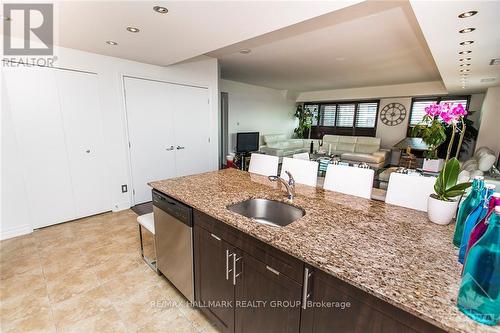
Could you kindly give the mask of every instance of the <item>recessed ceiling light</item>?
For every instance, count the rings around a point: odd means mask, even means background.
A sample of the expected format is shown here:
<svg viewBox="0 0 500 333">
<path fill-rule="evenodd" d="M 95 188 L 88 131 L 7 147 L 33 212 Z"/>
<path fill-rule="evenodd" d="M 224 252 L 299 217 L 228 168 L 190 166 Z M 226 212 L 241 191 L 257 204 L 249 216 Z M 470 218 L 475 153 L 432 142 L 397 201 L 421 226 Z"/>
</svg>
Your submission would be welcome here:
<svg viewBox="0 0 500 333">
<path fill-rule="evenodd" d="M 494 58 L 493 60 L 492 58 L 489 64 L 492 65 L 500 65 L 500 58 Z"/>
<path fill-rule="evenodd" d="M 469 57 L 467 58 L 462 58 L 458 60 L 460 61 L 469 61 L 472 59 Z"/>
<path fill-rule="evenodd" d="M 467 18 L 475 15 L 479 12 L 475 11 L 469 11 L 462 13 L 457 16 L 460 18 Z"/>
<path fill-rule="evenodd" d="M 112 41 L 110 40 L 105 42 L 109 45 L 115 46 L 119 44 L 118 43 L 114 41 Z"/>
<path fill-rule="evenodd" d="M 155 6 L 154 5 L 153 10 L 159 13 L 164 14 L 168 13 L 168 9 L 164 7 L 160 6 Z"/>
<path fill-rule="evenodd" d="M 470 40 L 466 41 L 460 42 L 460 45 L 469 45 L 474 43 L 474 41 Z"/>
<path fill-rule="evenodd" d="M 460 64 L 461 67 L 466 67 L 472 65 L 469 63 L 463 63 L 465 64 Z"/>
<path fill-rule="evenodd" d="M 471 70 L 467 69 L 461 69 L 461 70 L 459 71 L 463 73 L 464 72 L 468 72 Z"/>
<path fill-rule="evenodd" d="M 125 29 L 128 31 L 133 33 L 137 33 L 141 30 L 135 27 L 130 27 L 130 26 Z"/>
<path fill-rule="evenodd" d="M 251 50 L 249 49 L 243 49 L 239 51 L 241 54 L 247 54 L 251 53 Z"/>
<path fill-rule="evenodd" d="M 470 27 L 472 28 L 466 28 L 459 30 L 459 33 L 468 33 L 473 31 L 477 29 Z"/>
<path fill-rule="evenodd" d="M 462 50 L 464 51 L 461 51 L 458 53 L 462 55 L 469 54 L 473 51 L 467 50 Z"/>
</svg>

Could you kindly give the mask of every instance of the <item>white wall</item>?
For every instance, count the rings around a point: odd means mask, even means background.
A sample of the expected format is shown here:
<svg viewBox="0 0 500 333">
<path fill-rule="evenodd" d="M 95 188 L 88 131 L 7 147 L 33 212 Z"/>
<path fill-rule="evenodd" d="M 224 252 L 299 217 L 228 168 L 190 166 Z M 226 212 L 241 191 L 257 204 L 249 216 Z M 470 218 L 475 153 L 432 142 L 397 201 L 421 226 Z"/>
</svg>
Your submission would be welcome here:
<svg viewBox="0 0 500 333">
<path fill-rule="evenodd" d="M 128 184 L 130 190 L 131 182 L 126 117 L 124 105 L 122 76 L 126 75 L 153 79 L 182 84 L 190 84 L 209 87 L 211 119 L 208 125 L 211 130 L 211 165 L 214 170 L 218 167 L 218 135 L 219 91 L 218 84 L 219 72 L 217 59 L 206 57 L 200 57 L 194 60 L 167 67 L 156 66 L 65 48 L 55 49 L 58 59 L 54 66 L 62 68 L 93 72 L 98 74 L 103 126 L 107 153 L 107 161 L 112 195 L 109 210 L 120 210 L 130 207 L 131 199 L 131 193 L 121 193 L 121 184 Z M 7 131 L 2 131 L 2 207 L 16 207 L 16 209 L 2 209 L 2 239 L 6 235 L 11 235 L 13 230 L 31 222 L 19 218 L 16 213 L 23 207 L 22 185 L 18 183 L 23 179 L 22 156 L 16 163 L 16 158 L 11 158 L 15 151 L 13 147 L 15 141 L 11 138 L 12 134 Z M 2 111 L 2 128 L 4 128 L 4 116 Z M 2 102 L 2 110 L 5 108 Z"/>
<path fill-rule="evenodd" d="M 389 149 L 395 144 L 401 140 L 406 137 L 409 119 L 409 115 L 411 106 L 412 97 L 400 97 L 398 98 L 389 98 L 381 99 L 379 105 L 378 119 L 377 122 L 376 137 L 381 138 L 381 147 Z M 403 105 L 406 109 L 406 117 L 403 122 L 399 124 L 394 126 L 390 126 L 386 125 L 381 121 L 380 116 L 380 112 L 388 103 L 399 103 Z"/>
<path fill-rule="evenodd" d="M 257 131 L 261 134 L 261 145 L 262 143 L 262 135 L 267 134 L 278 134 L 283 133 L 290 137 L 293 135 L 293 130 L 297 124 L 294 116 L 295 108 L 295 101 L 286 98 L 287 92 L 228 80 L 221 80 L 220 91 L 228 93 L 228 111 L 229 150 L 234 152 L 236 144 L 236 132 Z"/>
<path fill-rule="evenodd" d="M 486 146 L 494 150 L 497 155 L 500 153 L 500 86 L 488 88 L 482 107 L 481 116 L 481 123 L 476 147 Z"/>
<path fill-rule="evenodd" d="M 447 91 L 441 81 L 433 81 L 431 82 L 424 82 L 404 84 L 366 87 L 343 89 L 317 91 L 301 92 L 297 100 L 298 102 L 317 101 L 330 101 L 351 100 L 355 100 L 375 98 L 385 98 L 413 96 L 446 95 Z"/>
</svg>

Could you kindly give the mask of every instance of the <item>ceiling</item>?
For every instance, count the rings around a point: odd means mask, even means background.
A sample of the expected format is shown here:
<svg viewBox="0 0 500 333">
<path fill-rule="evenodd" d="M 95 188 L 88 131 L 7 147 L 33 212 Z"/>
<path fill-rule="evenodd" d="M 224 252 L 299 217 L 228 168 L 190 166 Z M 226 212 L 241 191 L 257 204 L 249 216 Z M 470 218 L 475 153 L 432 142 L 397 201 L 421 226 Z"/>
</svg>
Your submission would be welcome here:
<svg viewBox="0 0 500 333">
<path fill-rule="evenodd" d="M 137 1 L 57 1 L 55 8 L 56 45 L 163 66 L 179 62 L 214 50 L 244 40 L 350 5 L 360 1 L 299 1 L 295 2 L 277 1 L 175 1 L 159 2 Z M 167 14 L 160 14 L 151 9 L 157 5 L 164 6 L 169 10 Z M 139 33 L 126 32 L 127 25 L 141 29 Z M 113 46 L 104 43 L 109 40 L 116 41 L 119 45 Z"/>
<path fill-rule="evenodd" d="M 500 58 L 500 1 L 412 1 L 411 4 L 436 63 L 445 86 L 450 93 L 468 93 L 482 91 L 491 86 L 500 86 L 500 65 L 493 66 L 488 63 L 494 58 Z M 468 75 L 463 89 L 459 70 L 466 67 L 460 67 L 460 58 L 472 58 L 465 63 L 470 63 Z M 459 14 L 472 10 L 478 11 L 476 15 L 466 18 L 458 18 Z M 457 31 L 470 27 L 477 28 L 473 32 L 462 34 Z M 473 44 L 462 47 L 459 43 L 466 40 L 474 40 Z M 465 55 L 458 54 L 463 50 L 471 50 L 471 54 Z M 489 82 L 481 82 L 482 79 L 495 79 Z"/>
<path fill-rule="evenodd" d="M 208 55 L 221 59 L 222 78 L 280 89 L 299 91 L 305 91 L 387 85 L 440 80 L 440 76 L 408 1 L 371 1 L 361 3 L 287 28 L 209 53 Z M 240 54 L 240 49 L 251 49 L 251 54 Z"/>
</svg>

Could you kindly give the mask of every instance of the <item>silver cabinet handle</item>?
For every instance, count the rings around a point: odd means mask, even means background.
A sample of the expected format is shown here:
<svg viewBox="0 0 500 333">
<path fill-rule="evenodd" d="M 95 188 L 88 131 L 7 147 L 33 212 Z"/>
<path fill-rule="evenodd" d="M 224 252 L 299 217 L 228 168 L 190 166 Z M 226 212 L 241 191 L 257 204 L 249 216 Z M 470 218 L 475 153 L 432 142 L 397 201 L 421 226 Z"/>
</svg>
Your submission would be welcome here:
<svg viewBox="0 0 500 333">
<path fill-rule="evenodd" d="M 212 237 L 218 241 L 221 241 L 221 238 L 212 233 L 211 232 L 211 237 Z"/>
<path fill-rule="evenodd" d="M 229 269 L 229 258 L 230 256 L 234 256 L 234 254 L 230 254 L 228 249 L 226 249 L 226 280 L 229 280 L 229 274 L 232 270 Z"/>
<path fill-rule="evenodd" d="M 169 146 L 171 147 L 165 149 L 168 151 L 170 151 L 174 150 L 174 146 Z"/>
<path fill-rule="evenodd" d="M 271 267 L 266 265 L 266 269 L 273 273 L 277 275 L 280 275 L 280 272 L 276 270 Z"/>
<path fill-rule="evenodd" d="M 176 149 L 179 150 L 185 149 L 185 147 L 181 146 L 177 146 Z"/>
<path fill-rule="evenodd" d="M 233 267 L 232 271 L 233 275 L 233 285 L 236 285 L 236 278 L 241 275 L 241 272 L 237 274 L 236 273 L 236 264 L 242 257 L 237 258 L 237 256 L 235 252 L 233 255 Z"/>
<path fill-rule="evenodd" d="M 307 301 L 310 296 L 310 293 L 308 293 L 309 285 L 309 278 L 311 277 L 312 273 L 309 273 L 309 270 L 306 266 L 304 269 L 304 279 L 303 286 L 302 305 L 302 309 L 307 309 Z"/>
</svg>

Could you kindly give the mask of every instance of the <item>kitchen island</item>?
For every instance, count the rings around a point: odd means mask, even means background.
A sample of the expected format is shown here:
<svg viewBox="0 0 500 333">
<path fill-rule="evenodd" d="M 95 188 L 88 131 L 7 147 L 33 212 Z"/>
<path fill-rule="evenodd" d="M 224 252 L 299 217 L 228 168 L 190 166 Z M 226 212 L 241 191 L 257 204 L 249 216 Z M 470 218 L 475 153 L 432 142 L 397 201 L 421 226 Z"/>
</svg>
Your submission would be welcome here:
<svg viewBox="0 0 500 333">
<path fill-rule="evenodd" d="M 251 198 L 262 198 L 284 201 L 285 189 L 277 182 L 271 182 L 265 177 L 233 169 L 219 171 L 150 183 L 153 188 L 192 207 L 195 211 L 194 223 L 197 228 L 197 216 L 203 228 L 221 230 L 217 223 L 222 224 L 247 236 L 268 247 L 290 256 L 290 264 L 281 266 L 290 271 L 290 284 L 297 283 L 304 287 L 306 279 L 300 281 L 294 274 L 295 260 L 309 270 L 317 270 L 318 277 L 331 276 L 341 285 L 334 290 L 343 290 L 364 305 L 368 304 L 379 312 L 396 318 L 401 317 L 404 325 L 408 325 L 404 319 L 407 315 L 423 322 L 409 328 L 410 332 L 427 331 L 473 332 L 500 332 L 500 327 L 490 327 L 476 323 L 458 311 L 456 301 L 460 280 L 461 265 L 457 261 L 457 250 L 452 246 L 453 225 L 441 226 L 428 221 L 426 213 L 365 199 L 355 197 L 298 184 L 293 204 L 303 209 L 306 215 L 284 227 L 264 225 L 228 210 L 227 206 Z M 311 329 L 314 325 L 308 322 L 321 317 L 304 308 L 301 317 L 301 331 L 322 331 L 321 328 Z M 262 258 L 282 256 L 262 254 Z M 373 321 L 375 317 L 371 315 L 367 319 Z M 354 291 L 348 290 L 346 286 L 353 287 Z M 279 273 L 267 265 L 269 270 Z M 392 308 L 385 309 L 385 303 Z M 220 240 L 213 232 L 212 236 Z M 378 325 L 374 322 L 366 325 Z"/>
</svg>

